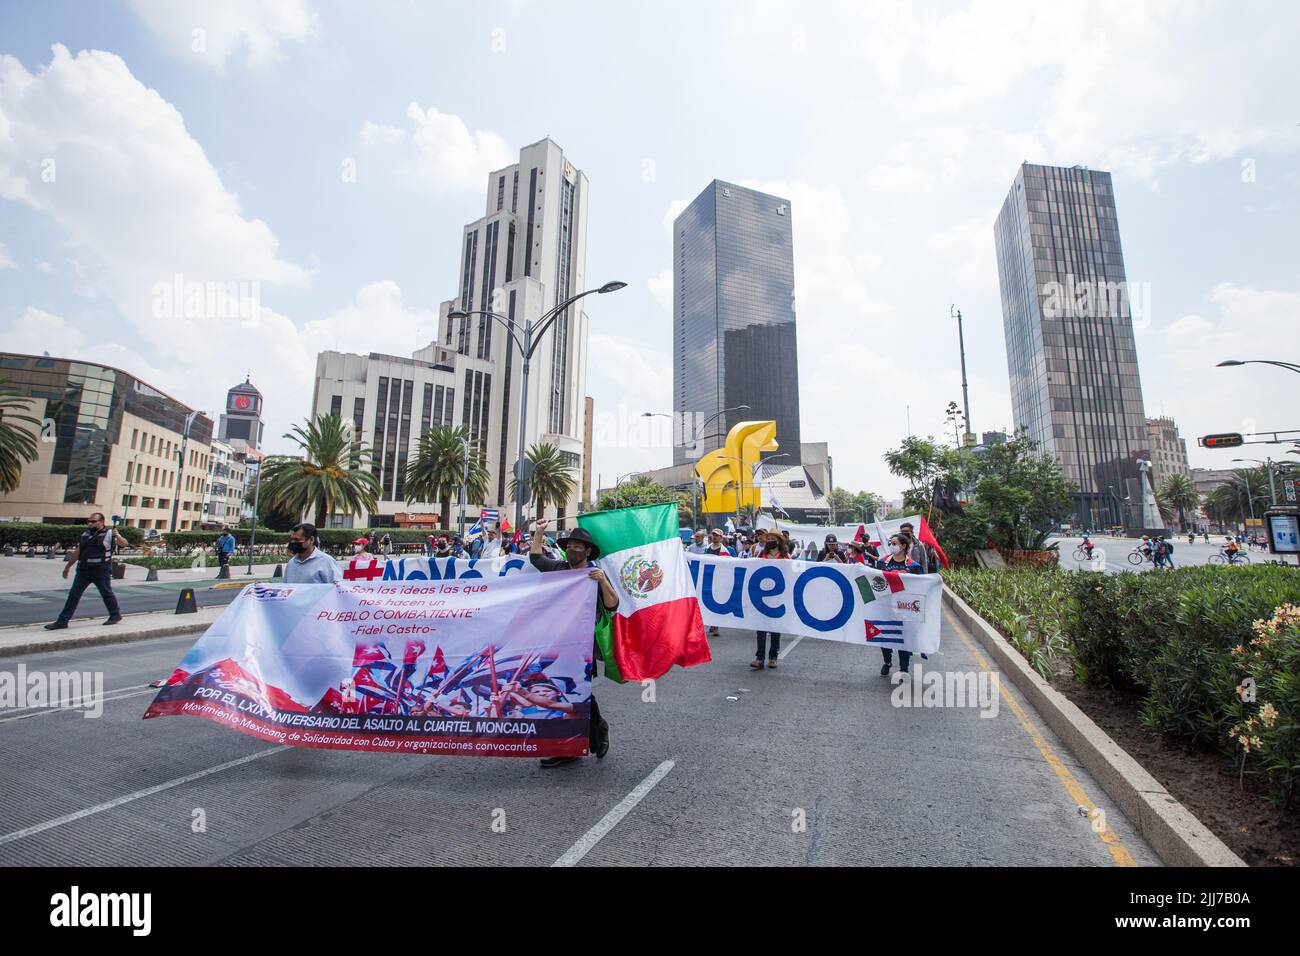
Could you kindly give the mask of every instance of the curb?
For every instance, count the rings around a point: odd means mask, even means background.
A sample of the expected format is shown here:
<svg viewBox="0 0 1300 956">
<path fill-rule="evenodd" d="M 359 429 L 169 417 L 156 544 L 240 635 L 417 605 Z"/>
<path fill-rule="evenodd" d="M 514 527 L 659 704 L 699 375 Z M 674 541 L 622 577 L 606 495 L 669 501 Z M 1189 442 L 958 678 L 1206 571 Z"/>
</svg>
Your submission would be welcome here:
<svg viewBox="0 0 1300 956">
<path fill-rule="evenodd" d="M 178 616 L 169 611 L 151 612 L 138 616 L 153 619 L 147 622 L 152 626 L 130 630 L 109 630 L 67 634 L 56 637 L 37 636 L 35 630 L 42 629 L 42 625 L 23 625 L 16 628 L 0 629 L 0 658 L 104 645 L 135 642 L 157 638 L 200 633 L 207 630 L 225 606 L 216 606 L 217 614 L 210 619 L 192 620 L 195 615 L 182 615 L 189 620 L 183 623 L 168 624 Z M 21 637 L 24 629 L 33 629 L 32 640 L 16 643 L 2 643 L 6 637 Z"/>
<path fill-rule="evenodd" d="M 944 583 L 943 602 L 975 638 L 1059 738 L 1081 762 L 1167 866 L 1243 867 L 1247 864 L 1182 805 L 1155 778 L 1066 697 L 1046 682 L 992 626 L 982 619 Z"/>
</svg>

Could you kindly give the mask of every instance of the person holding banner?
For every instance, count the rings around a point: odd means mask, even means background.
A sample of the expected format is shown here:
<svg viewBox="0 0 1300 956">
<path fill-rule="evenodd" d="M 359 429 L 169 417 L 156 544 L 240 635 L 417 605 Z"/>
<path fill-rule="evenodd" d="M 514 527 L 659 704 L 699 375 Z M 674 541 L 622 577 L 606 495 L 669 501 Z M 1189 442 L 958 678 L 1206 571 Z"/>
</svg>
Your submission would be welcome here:
<svg viewBox="0 0 1300 956">
<path fill-rule="evenodd" d="M 772 669 L 777 668 L 780 648 L 780 633 L 774 632 L 756 631 L 756 659 L 750 663 L 751 669 L 763 669 L 764 663 L 765 646 L 770 636 L 770 643 L 767 647 L 767 668 Z M 773 532 L 765 536 L 761 558 L 774 560 L 789 559 L 789 554 L 783 538 L 778 534 Z"/>
<path fill-rule="evenodd" d="M 922 573 L 930 573 L 937 563 L 929 546 L 920 541 L 915 533 L 913 525 L 909 522 L 903 522 L 899 527 L 899 533 L 907 539 L 909 557 L 920 565 Z"/>
<path fill-rule="evenodd" d="M 580 527 L 562 533 L 557 543 L 564 553 L 564 559 L 554 559 L 546 556 L 543 549 L 548 521 L 544 519 L 536 519 L 529 554 L 531 564 L 539 571 L 546 572 L 565 570 L 573 568 L 590 568 L 588 578 L 597 582 L 599 593 L 596 612 L 597 622 L 602 611 L 612 612 L 618 610 L 619 600 L 617 593 L 601 569 L 592 563 L 599 555 L 599 549 L 588 531 Z M 590 698 L 590 752 L 602 760 L 609 750 L 609 724 L 601 717 L 594 693 Z M 551 757 L 541 760 L 541 767 L 550 768 L 574 762 L 578 757 Z M 595 645 L 593 632 L 593 658 Z"/>
<path fill-rule="evenodd" d="M 910 552 L 911 540 L 901 533 L 890 535 L 888 543 L 888 552 L 885 558 L 879 560 L 876 566 L 880 571 L 920 574 L 924 573 L 921 564 L 912 558 Z M 880 672 L 881 676 L 888 676 L 892 663 L 892 648 L 881 648 L 883 662 Z M 899 648 L 899 672 L 905 674 L 909 673 L 911 652 Z"/>
</svg>

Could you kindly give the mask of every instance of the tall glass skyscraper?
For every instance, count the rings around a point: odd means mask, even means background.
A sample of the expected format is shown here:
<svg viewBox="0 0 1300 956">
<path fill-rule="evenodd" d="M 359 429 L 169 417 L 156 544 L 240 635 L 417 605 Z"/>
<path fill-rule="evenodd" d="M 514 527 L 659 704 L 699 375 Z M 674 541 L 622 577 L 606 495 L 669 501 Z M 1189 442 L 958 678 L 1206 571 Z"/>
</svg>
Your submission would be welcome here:
<svg viewBox="0 0 1300 956">
<path fill-rule="evenodd" d="M 1023 163 L 994 226 L 1014 422 L 1059 459 L 1066 476 L 1078 486 L 1076 520 L 1086 527 L 1141 525 L 1137 460 L 1149 457 L 1145 417 L 1134 341 L 1131 287 L 1127 284 L 1110 173 L 1079 167 L 1053 167 Z"/>
<path fill-rule="evenodd" d="M 744 420 L 775 420 L 784 464 L 800 462 L 800 434 L 791 217 L 790 201 L 715 179 L 674 221 L 674 388 L 675 434 L 674 464 L 685 464 L 721 446 L 730 426 Z M 722 410 L 747 404 L 747 410 L 722 414 Z"/>
</svg>

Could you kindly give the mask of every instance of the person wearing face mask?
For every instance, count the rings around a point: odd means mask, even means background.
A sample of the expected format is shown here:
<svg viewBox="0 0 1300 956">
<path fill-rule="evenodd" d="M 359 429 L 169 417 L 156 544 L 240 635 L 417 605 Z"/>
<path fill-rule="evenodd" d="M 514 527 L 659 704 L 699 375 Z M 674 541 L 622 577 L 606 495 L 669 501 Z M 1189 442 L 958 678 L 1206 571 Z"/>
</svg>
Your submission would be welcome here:
<svg viewBox="0 0 1300 956">
<path fill-rule="evenodd" d="M 362 537 L 357 539 L 353 543 L 353 554 L 359 558 L 368 558 L 373 556 L 368 550 L 369 539 Z"/>
<path fill-rule="evenodd" d="M 285 565 L 284 582 L 288 584 L 327 583 L 337 583 L 342 578 L 338 563 L 318 548 L 318 533 L 314 524 L 302 522 L 292 528 L 288 549 L 294 556 Z"/>
<path fill-rule="evenodd" d="M 43 626 L 46 630 L 64 629 L 75 612 L 81 597 L 87 587 L 94 585 L 100 593 L 109 615 L 104 625 L 114 625 L 122 620 L 119 605 L 111 587 L 112 555 L 114 544 L 125 546 L 127 542 L 114 528 L 107 528 L 103 513 L 95 512 L 87 519 L 87 530 L 81 534 L 77 545 L 67 555 L 62 575 L 65 580 L 75 562 L 76 571 L 65 605 L 55 622 Z"/>
<path fill-rule="evenodd" d="M 902 534 L 895 534 L 890 536 L 887 547 L 887 554 L 876 562 L 878 570 L 920 574 L 924 573 L 921 564 L 910 556 L 911 539 Z M 880 672 L 881 676 L 888 676 L 892 663 L 892 648 L 881 648 L 883 662 Z M 909 673 L 911 652 L 899 649 L 899 669 L 901 673 Z"/>
<path fill-rule="evenodd" d="M 756 656 L 749 666 L 756 670 L 763 669 L 766 648 L 768 669 L 775 669 L 778 665 L 780 646 L 780 634 L 776 632 L 756 631 Z M 765 537 L 761 558 L 775 560 L 790 559 L 783 537 L 774 532 Z"/>
</svg>

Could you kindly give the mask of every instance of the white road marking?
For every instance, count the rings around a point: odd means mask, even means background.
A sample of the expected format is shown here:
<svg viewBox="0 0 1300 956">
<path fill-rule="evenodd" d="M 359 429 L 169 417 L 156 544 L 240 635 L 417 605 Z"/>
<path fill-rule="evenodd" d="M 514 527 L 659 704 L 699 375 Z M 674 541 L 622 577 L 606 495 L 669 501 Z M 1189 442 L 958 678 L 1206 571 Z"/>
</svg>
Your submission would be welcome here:
<svg viewBox="0 0 1300 956">
<path fill-rule="evenodd" d="M 572 867 L 582 860 L 589 851 L 640 803 L 643 798 L 672 770 L 676 763 L 672 760 L 667 760 L 662 763 L 568 850 L 551 865 L 555 867 Z"/>
<path fill-rule="evenodd" d="M 88 703 L 93 703 L 95 699 L 92 694 L 80 698 L 43 707 L 31 708 L 24 708 L 28 713 L 0 717 L 0 723 L 10 722 L 83 707 Z M 161 688 L 146 688 L 142 690 L 135 690 L 124 693 L 112 692 L 107 692 L 100 700 L 105 703 L 150 694 L 157 694 Z"/>
<path fill-rule="evenodd" d="M 784 646 L 778 657 L 779 660 L 783 660 L 798 644 L 802 639 L 802 635 L 796 636 Z"/>
<path fill-rule="evenodd" d="M 289 749 L 289 745 L 280 745 L 201 771 L 103 803 L 20 830 L 0 836 L 0 845 L 4 845 L 126 804 L 159 793 L 225 770 Z"/>
</svg>

